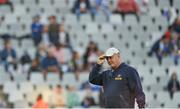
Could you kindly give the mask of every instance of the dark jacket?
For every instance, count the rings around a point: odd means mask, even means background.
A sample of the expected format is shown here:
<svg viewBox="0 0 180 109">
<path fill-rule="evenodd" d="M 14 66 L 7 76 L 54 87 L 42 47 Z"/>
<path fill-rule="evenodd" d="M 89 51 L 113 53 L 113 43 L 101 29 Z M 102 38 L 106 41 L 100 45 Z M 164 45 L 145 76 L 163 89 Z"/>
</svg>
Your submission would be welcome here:
<svg viewBox="0 0 180 109">
<path fill-rule="evenodd" d="M 100 73 L 101 67 L 101 65 L 96 64 L 90 73 L 89 77 L 89 81 L 93 84 L 99 85 L 103 86 L 104 91 L 105 103 L 105 107 L 112 108 L 134 108 L 135 101 L 135 97 L 138 104 L 138 107 L 143 108 L 145 105 L 145 96 L 143 92 L 139 76 L 136 70 L 133 68 L 129 66 L 124 63 L 123 63 L 115 70 L 107 70 Z"/>
<path fill-rule="evenodd" d="M 172 92 L 173 85 L 175 82 L 176 87 L 179 92 L 180 88 L 180 85 L 178 80 L 173 80 L 171 79 L 168 83 L 168 87 L 167 85 L 168 91 Z"/>
<path fill-rule="evenodd" d="M 14 59 L 16 59 L 17 55 L 16 56 L 16 51 L 13 49 L 12 49 L 9 51 L 5 48 L 1 51 L 0 56 L 0 57 L 2 61 L 7 61 L 8 56 L 10 56 Z"/>
</svg>

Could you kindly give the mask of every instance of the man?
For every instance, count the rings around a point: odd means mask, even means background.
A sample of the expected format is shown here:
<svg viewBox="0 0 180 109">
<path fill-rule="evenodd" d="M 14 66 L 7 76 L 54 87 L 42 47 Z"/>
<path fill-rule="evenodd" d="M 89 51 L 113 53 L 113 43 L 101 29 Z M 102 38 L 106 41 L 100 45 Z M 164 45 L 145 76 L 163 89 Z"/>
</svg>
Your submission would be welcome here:
<svg viewBox="0 0 180 109">
<path fill-rule="evenodd" d="M 32 108 L 35 109 L 43 108 L 44 109 L 48 109 L 49 105 L 48 107 L 48 104 L 44 101 L 42 93 L 41 95 L 40 93 L 37 97 L 37 99 L 35 103 Z"/>
<path fill-rule="evenodd" d="M 40 21 L 40 17 L 41 16 L 37 15 L 33 18 L 33 22 L 31 26 L 32 36 L 32 38 L 34 42 L 35 46 L 38 46 L 42 39 L 43 27 L 43 26 Z"/>
<path fill-rule="evenodd" d="M 51 100 L 51 106 L 52 104 L 54 108 L 62 108 L 66 106 L 67 102 L 66 95 L 67 97 L 66 92 L 62 86 L 58 84 L 54 89 L 50 98 Z"/>
<path fill-rule="evenodd" d="M 57 60 L 54 56 L 53 51 L 50 47 L 48 50 L 48 55 L 42 59 L 41 64 L 43 71 L 42 71 L 44 74 L 45 79 L 46 77 L 48 72 L 59 73 L 60 75 L 60 79 L 62 79 L 62 74 L 60 66 Z"/>
<path fill-rule="evenodd" d="M 99 85 L 103 86 L 104 91 L 105 103 L 105 107 L 108 108 L 134 108 L 135 100 L 136 98 L 137 103 L 139 108 L 144 108 L 145 106 L 145 96 L 142 89 L 139 76 L 136 70 L 133 68 L 129 66 L 124 63 L 122 63 L 119 50 L 115 48 L 109 48 L 104 55 L 100 56 L 97 61 L 97 64 L 95 65 L 90 73 L 89 77 L 89 81 L 93 84 Z M 105 62 L 105 58 L 111 67 L 113 69 L 104 71 L 101 74 L 100 72 L 102 64 Z"/>
<path fill-rule="evenodd" d="M 57 20 L 56 16 L 52 15 L 54 16 L 50 16 L 49 19 L 49 24 L 45 27 L 45 31 L 49 32 L 48 33 L 48 37 L 51 44 L 54 44 L 58 42 L 59 40 L 59 35 L 60 25 L 57 21 Z"/>
<path fill-rule="evenodd" d="M 115 13 L 121 14 L 123 19 L 125 19 L 125 15 L 130 14 L 136 15 L 137 19 L 138 19 L 139 14 L 140 16 L 140 10 L 138 5 L 135 0 L 118 0 L 117 2 L 117 6 L 114 12 Z"/>
<path fill-rule="evenodd" d="M 16 51 L 12 46 L 10 40 L 8 40 L 4 42 L 4 48 L 3 48 L 1 52 L 0 50 L 0 59 L 5 68 L 5 71 L 9 73 L 11 73 L 10 68 L 9 70 L 10 65 L 12 65 L 14 70 L 18 69 L 17 68 L 17 55 Z"/>
</svg>

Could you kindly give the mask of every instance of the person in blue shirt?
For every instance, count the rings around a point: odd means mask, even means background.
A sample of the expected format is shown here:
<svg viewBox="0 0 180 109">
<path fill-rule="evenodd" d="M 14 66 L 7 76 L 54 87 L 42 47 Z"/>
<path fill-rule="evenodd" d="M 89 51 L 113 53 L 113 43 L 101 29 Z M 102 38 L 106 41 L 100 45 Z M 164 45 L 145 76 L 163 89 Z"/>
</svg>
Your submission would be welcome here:
<svg viewBox="0 0 180 109">
<path fill-rule="evenodd" d="M 15 70 L 17 67 L 17 57 L 15 49 L 13 49 L 11 44 L 10 41 L 11 40 L 8 40 L 4 42 L 4 47 L 2 51 L 0 53 L 0 58 L 2 62 L 3 66 L 4 64 L 5 70 L 5 71 L 10 73 L 9 68 L 10 65 L 12 65 Z"/>
<path fill-rule="evenodd" d="M 62 71 L 60 69 L 60 65 L 58 63 L 57 59 L 54 57 L 53 50 L 49 48 L 48 53 L 48 55 L 42 59 L 41 66 L 42 67 L 45 78 L 46 78 L 47 73 L 51 72 L 54 73 L 59 73 L 60 75 L 60 79 L 62 79 Z"/>
<path fill-rule="evenodd" d="M 38 46 L 42 39 L 43 26 L 40 22 L 40 16 L 36 15 L 33 19 L 33 22 L 31 26 L 32 36 L 32 38 L 34 42 L 35 46 Z"/>
<path fill-rule="evenodd" d="M 122 62 L 119 50 L 113 47 L 107 50 L 105 54 L 102 55 L 98 58 L 97 63 L 92 69 L 92 70 L 89 75 L 89 82 L 93 84 L 103 86 L 103 92 L 105 100 L 105 107 L 108 108 L 134 108 L 135 104 L 135 98 L 139 108 L 144 108 L 145 106 L 145 94 L 144 94 L 138 73 L 134 68 Z M 109 65 L 110 65 L 111 69 L 107 70 L 101 72 L 102 65 L 105 61 L 106 59 Z"/>
<path fill-rule="evenodd" d="M 74 3 L 73 10 L 72 8 L 73 13 L 75 13 L 77 17 L 78 21 L 79 20 L 81 15 L 87 13 L 91 12 L 91 6 L 89 0 L 76 0 Z"/>
<path fill-rule="evenodd" d="M 99 12 L 98 11 L 100 10 L 105 14 L 106 18 L 106 19 L 108 22 L 111 15 L 110 7 L 111 3 L 110 5 L 110 0 L 91 0 L 91 9 L 93 14 L 98 15 L 99 15 Z"/>
</svg>

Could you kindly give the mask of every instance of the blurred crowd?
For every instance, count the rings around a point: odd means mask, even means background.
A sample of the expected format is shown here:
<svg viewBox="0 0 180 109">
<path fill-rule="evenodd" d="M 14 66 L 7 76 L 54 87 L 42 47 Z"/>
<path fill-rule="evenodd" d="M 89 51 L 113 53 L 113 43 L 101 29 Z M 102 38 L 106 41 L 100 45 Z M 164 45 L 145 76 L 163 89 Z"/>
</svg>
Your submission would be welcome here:
<svg viewBox="0 0 180 109">
<path fill-rule="evenodd" d="M 35 59 L 31 59 L 27 51 L 25 51 L 23 56 L 18 59 L 16 48 L 13 48 L 11 41 L 11 36 L 6 34 L 1 37 L 4 38 L 4 47 L 1 51 L 0 55 L 1 59 L 1 62 L 5 67 L 6 72 L 12 73 L 10 67 L 8 67 L 12 65 L 14 70 L 18 69 L 17 68 L 17 63 L 21 63 L 24 67 L 26 64 L 30 64 L 30 67 L 24 71 L 30 72 L 42 71 L 46 76 L 47 72 L 56 72 L 60 74 L 61 80 L 63 73 L 70 72 L 77 72 L 85 70 L 89 70 L 95 62 L 97 58 L 102 52 L 98 47 L 97 43 L 90 41 L 82 57 L 78 51 L 74 49 L 69 31 L 65 29 L 65 22 L 57 22 L 57 16 L 53 15 L 49 16 L 47 20 L 45 17 L 45 21 L 40 15 L 35 15 L 33 19 L 31 27 L 31 33 L 29 36 L 33 41 L 37 51 L 35 55 Z M 111 14 L 116 13 L 122 14 L 123 17 L 126 14 L 134 14 L 138 16 L 140 13 L 139 7 L 135 0 L 118 0 L 117 5 L 115 10 L 112 10 L 112 1 L 108 0 L 76 0 L 72 8 L 72 12 L 76 14 L 78 20 L 82 14 L 90 13 L 92 16 L 92 18 L 102 12 L 104 13 L 108 21 Z M 12 4 L 9 0 L 1 0 L 0 3 L 1 5 Z M 143 0 L 143 4 L 147 6 L 148 0 Z M 10 5 L 12 8 L 13 9 L 13 5 Z"/>
<path fill-rule="evenodd" d="M 168 56 L 172 57 L 175 65 L 178 65 L 178 60 L 180 57 L 180 19 L 178 16 L 173 23 L 173 24 L 170 25 L 162 37 L 156 41 L 153 45 L 151 49 L 148 53 L 148 56 L 152 56 L 155 52 L 156 57 L 157 57 L 159 64 L 162 64 L 163 57 L 168 57 Z"/>
<path fill-rule="evenodd" d="M 169 90 L 170 98 L 173 99 L 174 95 L 173 97 L 174 93 L 175 93 L 179 91 L 180 91 L 180 85 L 179 80 L 177 76 L 178 74 L 175 72 L 173 72 L 168 82 L 167 87 L 168 92 Z"/>
<path fill-rule="evenodd" d="M 94 98 L 92 94 L 93 94 L 91 89 L 89 85 L 81 89 L 80 93 L 83 93 L 84 98 L 82 98 L 78 95 L 77 90 L 74 86 L 66 86 L 65 88 L 60 85 L 57 85 L 57 86 L 53 88 L 52 92 L 49 97 L 47 102 L 45 99 L 44 99 L 42 94 L 39 94 L 35 102 L 32 106 L 34 109 L 41 108 L 50 108 L 48 107 L 57 108 L 62 108 L 69 107 L 67 108 L 78 107 L 89 108 L 91 106 L 96 106 L 97 104 L 97 103 Z M 100 99 L 101 95 L 100 94 L 98 99 Z"/>
<path fill-rule="evenodd" d="M 46 78 L 47 73 L 50 72 L 57 73 L 59 74 L 61 79 L 63 78 L 62 74 L 69 72 L 74 72 L 76 76 L 77 74 L 78 73 L 82 71 L 88 71 L 96 61 L 97 57 L 103 52 L 99 50 L 98 46 L 95 42 L 91 41 L 89 42 L 83 55 L 81 56 L 80 57 L 79 51 L 75 50 L 71 44 L 71 40 L 68 31 L 65 31 L 64 26 L 64 24 L 59 24 L 56 19 L 56 16 L 51 16 L 48 18 L 49 22 L 50 23 L 46 25 L 40 22 L 40 16 L 36 15 L 34 18 L 31 26 L 31 30 L 32 32 L 30 36 L 34 43 L 34 47 L 36 48 L 35 58 L 31 59 L 32 57 L 28 54 L 28 50 L 25 50 L 23 55 L 18 59 L 16 48 L 13 47 L 11 40 L 12 40 L 11 36 L 7 35 L 2 35 L 5 37 L 3 41 L 4 41 L 4 46 L 0 53 L 1 60 L 1 64 L 5 66 L 5 71 L 11 74 L 15 69 L 15 72 L 18 68 L 17 69 L 17 64 L 21 64 L 23 66 L 22 69 L 24 71 L 30 75 L 31 72 L 42 72 Z M 30 67 L 25 67 L 28 66 Z"/>
</svg>

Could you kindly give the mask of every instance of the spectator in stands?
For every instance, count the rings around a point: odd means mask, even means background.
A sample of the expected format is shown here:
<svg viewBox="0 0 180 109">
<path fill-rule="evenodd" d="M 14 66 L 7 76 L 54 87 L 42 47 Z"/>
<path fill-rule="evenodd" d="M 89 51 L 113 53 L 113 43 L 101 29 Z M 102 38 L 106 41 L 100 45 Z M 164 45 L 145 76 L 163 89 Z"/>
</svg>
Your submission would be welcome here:
<svg viewBox="0 0 180 109">
<path fill-rule="evenodd" d="M 172 26 L 169 26 L 165 33 L 162 37 L 164 37 L 170 40 L 171 40 L 172 36 L 173 30 Z"/>
<path fill-rule="evenodd" d="M 38 46 L 42 39 L 43 26 L 40 21 L 40 17 L 41 16 L 37 15 L 33 18 L 33 22 L 31 26 L 32 36 L 32 38 L 34 42 L 35 46 Z"/>
<path fill-rule="evenodd" d="M 97 44 L 95 42 L 91 41 L 90 41 L 87 48 L 85 53 L 83 57 L 84 60 L 83 61 L 84 66 L 83 64 L 84 67 L 82 67 L 86 69 L 85 70 L 89 69 L 91 66 L 92 65 L 97 62 L 96 61 L 96 60 L 101 53 L 99 49 L 98 48 Z"/>
<path fill-rule="evenodd" d="M 173 94 L 177 91 L 180 91 L 180 84 L 178 80 L 176 72 L 174 72 L 171 76 L 170 81 L 169 79 L 168 86 L 167 87 L 170 94 L 171 100 L 173 98 Z"/>
<path fill-rule="evenodd" d="M 96 16 L 100 10 L 102 10 L 106 16 L 107 17 L 107 21 L 109 21 L 109 18 L 111 14 L 110 7 L 110 1 L 108 0 L 90 0 L 91 8 L 92 11 Z"/>
<path fill-rule="evenodd" d="M 27 51 L 24 51 L 24 54 L 21 56 L 20 61 L 22 68 L 22 72 L 24 73 L 28 73 L 29 67 L 29 66 L 31 62 L 32 61 L 30 56 L 29 55 Z"/>
<path fill-rule="evenodd" d="M 173 46 L 171 42 L 168 38 L 164 37 L 161 38 L 153 44 L 152 48 L 151 49 L 148 53 L 148 56 L 152 56 L 153 53 L 155 53 L 158 60 L 159 64 L 162 64 L 162 59 L 163 57 L 171 54 L 173 50 Z"/>
<path fill-rule="evenodd" d="M 49 32 L 48 33 L 48 35 L 50 43 L 54 44 L 58 42 L 59 40 L 59 35 L 60 25 L 57 21 L 56 16 L 50 16 L 49 19 L 49 25 L 45 27 L 45 31 Z"/>
<path fill-rule="evenodd" d="M 13 8 L 13 4 L 8 0 L 0 0 L 0 6 L 3 5 L 9 5 L 11 9 L 12 13 L 14 9 Z"/>
<path fill-rule="evenodd" d="M 47 73 L 50 72 L 55 73 L 59 73 L 60 77 L 61 80 L 62 78 L 62 74 L 63 74 L 60 68 L 60 65 L 59 65 L 57 60 L 54 56 L 52 49 L 48 49 L 48 55 L 42 60 L 41 64 L 42 68 L 45 78 L 46 78 Z"/>
<path fill-rule="evenodd" d="M 24 50 L 24 54 L 21 56 L 20 61 L 22 65 L 29 64 L 31 63 L 31 58 L 26 50 L 25 52 Z"/>
<path fill-rule="evenodd" d="M 89 0 L 76 0 L 73 8 L 72 11 L 77 15 L 77 19 L 79 19 L 81 14 L 85 14 L 86 13 L 91 12 L 91 8 Z"/>
<path fill-rule="evenodd" d="M 63 49 L 64 47 L 61 43 L 57 42 L 57 44 L 56 42 L 54 46 L 51 46 L 52 51 L 54 56 L 57 60 L 59 64 L 64 64 L 65 62 L 65 55 Z"/>
<path fill-rule="evenodd" d="M 175 32 L 173 32 L 173 36 L 171 42 L 173 46 L 173 53 L 172 51 L 174 58 L 174 64 L 177 65 L 178 65 L 178 60 L 180 56 L 180 36 Z"/>
<path fill-rule="evenodd" d="M 43 98 L 42 94 L 39 94 L 35 103 L 33 106 L 33 109 L 40 109 L 38 108 L 48 109 L 48 105 L 43 99 Z"/>
<path fill-rule="evenodd" d="M 95 105 L 95 102 L 93 97 L 91 96 L 86 96 L 83 100 L 81 104 L 82 107 L 84 108 L 88 108 Z"/>
<path fill-rule="evenodd" d="M 72 57 L 71 64 L 72 62 L 72 70 L 75 72 L 77 72 L 81 70 L 80 66 L 81 64 L 80 60 L 81 62 L 80 57 L 80 56 L 78 52 L 76 51 L 74 51 Z"/>
<path fill-rule="evenodd" d="M 35 58 L 36 59 L 32 60 L 32 62 L 28 72 L 28 80 L 29 78 L 31 73 L 34 72 L 40 72 L 41 70 L 40 66 L 39 65 L 39 60 Z"/>
<path fill-rule="evenodd" d="M 173 30 L 179 35 L 180 35 L 180 18 L 178 17 L 177 17 L 172 25 Z"/>
<path fill-rule="evenodd" d="M 94 99 L 92 95 L 92 91 L 90 90 L 86 90 L 86 94 L 81 104 L 82 107 L 84 108 L 88 108 L 92 106 L 95 106 L 96 104 Z"/>
<path fill-rule="evenodd" d="M 114 13 L 118 13 L 122 15 L 123 19 L 125 15 L 128 14 L 133 14 L 137 16 L 140 15 L 140 11 L 138 5 L 135 0 L 118 0 L 117 6 L 115 11 L 114 12 Z"/>
<path fill-rule="evenodd" d="M 42 43 L 46 46 L 52 45 L 51 44 L 51 43 L 49 39 L 48 26 L 44 26 L 43 30 L 42 39 Z M 48 25 L 48 24 L 49 23 L 45 24 Z M 44 23 L 43 22 L 43 24 L 44 24 Z"/>
<path fill-rule="evenodd" d="M 57 85 L 53 91 L 53 92 L 50 99 L 51 103 L 51 105 L 55 108 L 62 108 L 66 106 L 67 104 L 66 93 L 64 89 L 61 85 Z"/>
<path fill-rule="evenodd" d="M 11 44 L 10 40 L 4 42 L 4 47 L 2 51 L 0 52 L 0 56 L 2 63 L 5 67 L 6 72 L 9 72 L 10 74 L 9 66 L 12 65 L 13 65 L 14 70 L 18 69 L 17 68 L 17 57 L 15 49 L 13 49 Z"/>
<path fill-rule="evenodd" d="M 70 70 L 69 63 L 70 59 L 71 61 L 72 56 L 70 55 L 72 55 L 69 49 L 64 47 L 65 46 L 60 43 L 56 43 L 54 44 L 56 45 L 51 47 L 54 57 L 57 59 L 58 63 L 59 65 L 60 63 L 63 72 L 67 72 Z"/>
<path fill-rule="evenodd" d="M 1 95 L 0 100 L 0 108 L 6 108 L 7 106 L 6 107 L 7 104 Z"/>
<path fill-rule="evenodd" d="M 42 43 L 38 45 L 38 48 L 36 52 L 36 60 L 37 58 L 40 63 L 44 57 L 45 58 L 47 55 L 47 50 L 48 48 Z"/>
<path fill-rule="evenodd" d="M 165 8 L 162 10 L 162 15 L 168 20 L 166 21 L 170 21 L 172 17 L 172 13 L 171 9 Z"/>
<path fill-rule="evenodd" d="M 71 49 L 72 51 L 72 48 L 70 40 L 69 34 L 67 31 L 66 32 L 63 24 L 60 25 L 59 37 L 59 41 L 62 45 Z"/>
<path fill-rule="evenodd" d="M 76 90 L 74 86 L 66 86 L 67 92 L 67 107 L 70 108 L 77 106 L 81 105 L 80 104 L 80 99 L 77 93 L 76 94 Z"/>
</svg>

